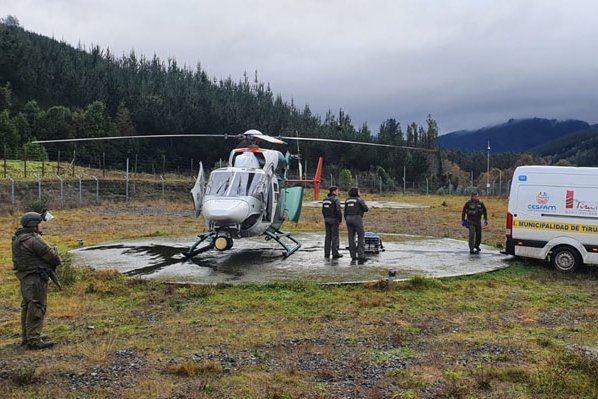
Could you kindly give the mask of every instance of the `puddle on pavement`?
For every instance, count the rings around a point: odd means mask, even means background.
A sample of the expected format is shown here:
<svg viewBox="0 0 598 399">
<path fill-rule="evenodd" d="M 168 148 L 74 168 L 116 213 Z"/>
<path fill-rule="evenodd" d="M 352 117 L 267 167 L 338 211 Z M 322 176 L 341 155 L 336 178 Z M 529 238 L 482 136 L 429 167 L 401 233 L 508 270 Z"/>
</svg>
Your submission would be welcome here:
<svg viewBox="0 0 598 399">
<path fill-rule="evenodd" d="M 483 246 L 481 254 L 470 256 L 466 242 L 452 239 L 412 239 L 401 242 L 383 242 L 385 251 L 375 254 L 370 254 L 367 262 L 361 265 L 351 261 L 347 250 L 340 250 L 344 257 L 337 260 L 327 259 L 323 257 L 323 235 L 315 233 L 301 233 L 295 235 L 302 244 L 302 248 L 286 259 L 282 257 L 282 251 L 274 242 L 267 242 L 261 238 L 237 239 L 232 249 L 222 252 L 211 250 L 200 254 L 191 260 L 186 260 L 182 254 L 194 240 L 194 237 L 163 238 L 148 238 L 116 242 L 72 250 L 76 262 L 97 269 L 115 269 L 130 277 L 158 279 L 163 281 L 201 283 L 257 283 L 304 280 L 325 283 L 337 282 L 341 283 L 374 281 L 386 278 L 390 270 L 396 271 L 396 279 L 408 279 L 416 275 L 439 277 L 463 275 L 485 272 L 507 267 L 510 257 L 502 255 L 494 248 Z"/>
</svg>

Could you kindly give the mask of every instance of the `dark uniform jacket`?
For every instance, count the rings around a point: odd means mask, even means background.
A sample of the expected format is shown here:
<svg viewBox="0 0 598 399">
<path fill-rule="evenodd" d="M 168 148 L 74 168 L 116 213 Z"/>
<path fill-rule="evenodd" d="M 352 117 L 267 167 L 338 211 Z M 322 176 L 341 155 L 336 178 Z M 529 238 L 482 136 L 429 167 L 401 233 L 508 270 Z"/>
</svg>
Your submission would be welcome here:
<svg viewBox="0 0 598 399">
<path fill-rule="evenodd" d="M 33 228 L 29 227 L 24 227 L 18 229 L 12 239 L 12 245 L 13 267 L 19 280 L 31 274 L 35 273 L 39 274 L 48 269 L 54 269 L 61 264 L 61 259 Z"/>
<path fill-rule="evenodd" d="M 482 215 L 485 221 L 487 218 L 487 211 L 485 206 L 482 201 L 477 201 L 469 200 L 463 207 L 461 220 L 465 220 L 467 218 L 468 221 L 475 222 L 480 222 Z"/>
<path fill-rule="evenodd" d="M 338 220 L 338 224 L 342 222 L 342 218 L 341 205 L 338 196 L 332 194 L 327 196 L 327 198 L 323 200 L 322 210 L 322 214 L 326 222 L 331 223 Z"/>
<path fill-rule="evenodd" d="M 345 201 L 345 205 L 344 212 L 345 220 L 349 216 L 355 216 L 353 215 L 364 216 L 362 215 L 369 210 L 364 200 L 359 197 L 351 197 Z"/>
</svg>

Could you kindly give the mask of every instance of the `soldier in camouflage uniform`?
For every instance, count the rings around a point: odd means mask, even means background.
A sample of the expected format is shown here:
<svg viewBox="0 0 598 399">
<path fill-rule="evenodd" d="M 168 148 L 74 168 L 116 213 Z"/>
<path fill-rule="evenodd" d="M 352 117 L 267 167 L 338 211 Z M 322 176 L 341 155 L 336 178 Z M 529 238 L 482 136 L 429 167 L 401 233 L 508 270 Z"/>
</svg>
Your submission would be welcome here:
<svg viewBox="0 0 598 399">
<path fill-rule="evenodd" d="M 461 218 L 461 224 L 469 229 L 469 244 L 470 254 L 479 254 L 482 234 L 481 219 L 483 216 L 485 225 L 488 225 L 488 220 L 486 206 L 481 202 L 477 192 L 472 192 L 470 200 L 466 202 L 463 208 Z"/>
<path fill-rule="evenodd" d="M 22 344 L 29 349 L 45 349 L 53 346 L 53 342 L 45 342 L 40 339 L 47 306 L 47 289 L 50 276 L 55 276 L 54 272 L 57 266 L 61 264 L 61 260 L 57 253 L 42 239 L 41 223 L 44 219 L 43 215 L 35 212 L 27 212 L 21 219 L 21 227 L 17 229 L 12 239 L 13 268 L 20 283 L 22 297 L 21 310 L 21 316 Z"/>
</svg>

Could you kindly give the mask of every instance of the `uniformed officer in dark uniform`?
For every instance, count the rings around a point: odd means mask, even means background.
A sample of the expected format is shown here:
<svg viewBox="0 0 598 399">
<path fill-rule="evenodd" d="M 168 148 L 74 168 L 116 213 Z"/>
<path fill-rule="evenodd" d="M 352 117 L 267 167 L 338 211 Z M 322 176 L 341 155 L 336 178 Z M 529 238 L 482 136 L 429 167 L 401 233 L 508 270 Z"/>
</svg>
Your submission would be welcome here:
<svg viewBox="0 0 598 399">
<path fill-rule="evenodd" d="M 46 213 L 28 212 L 21 217 L 21 227 L 17 229 L 12 239 L 12 247 L 13 267 L 19 280 L 22 297 L 21 308 L 21 328 L 22 344 L 29 349 L 45 349 L 53 346 L 53 342 L 45 342 L 41 340 L 41 334 L 47 307 L 47 289 L 50 276 L 56 283 L 54 271 L 56 267 L 61 264 L 61 260 L 57 253 L 43 240 L 42 236 L 41 222 L 45 220 Z"/>
<path fill-rule="evenodd" d="M 327 198 L 323 200 L 322 211 L 325 223 L 326 232 L 324 250 L 326 259 L 330 256 L 332 250 L 332 258 L 336 259 L 340 258 L 344 255 L 339 254 L 339 226 L 342 221 L 341 205 L 338 196 L 338 188 L 334 186 L 329 188 L 329 192 Z"/>
<path fill-rule="evenodd" d="M 363 214 L 369 210 L 364 200 L 360 198 L 359 192 L 358 188 L 353 187 L 348 192 L 349 198 L 345 201 L 344 214 L 345 220 L 347 225 L 348 233 L 349 248 L 352 260 L 356 260 L 360 263 L 366 262 L 365 251 L 365 242 L 364 235 L 365 235 L 362 218 Z M 355 236 L 357 234 L 357 247 L 356 249 Z"/>
<path fill-rule="evenodd" d="M 485 225 L 488 225 L 487 211 L 485 205 L 481 202 L 477 192 L 472 192 L 470 200 L 466 202 L 463 208 L 461 218 L 461 224 L 469 229 L 469 244 L 470 254 L 478 254 L 480 251 L 480 246 L 482 233 L 481 220 L 483 215 Z"/>
</svg>

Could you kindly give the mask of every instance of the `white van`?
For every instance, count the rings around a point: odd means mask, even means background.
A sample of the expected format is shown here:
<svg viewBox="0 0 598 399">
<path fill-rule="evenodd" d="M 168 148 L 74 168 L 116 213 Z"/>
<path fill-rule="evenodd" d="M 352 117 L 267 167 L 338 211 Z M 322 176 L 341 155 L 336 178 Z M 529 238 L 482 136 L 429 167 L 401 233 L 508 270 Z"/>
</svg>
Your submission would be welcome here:
<svg viewBox="0 0 598 399">
<path fill-rule="evenodd" d="M 506 231 L 506 253 L 517 256 L 541 259 L 550 259 L 551 264 L 559 271 L 571 272 L 583 264 L 598 264 L 598 168 L 582 167 L 538 166 L 523 166 L 516 168 L 514 173 L 509 198 Z"/>
</svg>

